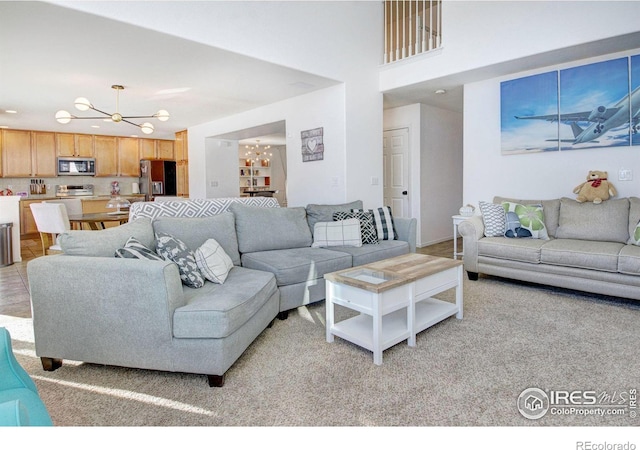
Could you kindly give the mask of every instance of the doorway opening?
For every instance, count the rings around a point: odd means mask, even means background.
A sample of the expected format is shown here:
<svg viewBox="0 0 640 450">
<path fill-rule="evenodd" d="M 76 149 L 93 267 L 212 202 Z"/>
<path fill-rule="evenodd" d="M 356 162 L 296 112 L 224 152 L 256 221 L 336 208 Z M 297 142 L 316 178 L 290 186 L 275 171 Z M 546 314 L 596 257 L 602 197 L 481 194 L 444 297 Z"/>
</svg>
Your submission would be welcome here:
<svg viewBox="0 0 640 450">
<path fill-rule="evenodd" d="M 277 199 L 281 207 L 287 207 L 287 163 L 286 140 L 286 128 L 285 121 L 279 121 L 215 136 L 214 139 L 218 139 L 233 143 L 227 147 L 234 155 L 228 155 L 237 162 L 235 166 L 237 175 L 228 178 L 230 183 L 234 182 L 239 196 L 272 196 Z"/>
</svg>

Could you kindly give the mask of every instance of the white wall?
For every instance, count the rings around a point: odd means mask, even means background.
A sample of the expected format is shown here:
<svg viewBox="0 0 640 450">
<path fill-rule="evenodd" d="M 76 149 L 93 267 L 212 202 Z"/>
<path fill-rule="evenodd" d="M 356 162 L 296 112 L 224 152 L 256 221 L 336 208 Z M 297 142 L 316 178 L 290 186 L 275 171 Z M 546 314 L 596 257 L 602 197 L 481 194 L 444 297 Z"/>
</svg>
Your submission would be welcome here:
<svg viewBox="0 0 640 450">
<path fill-rule="evenodd" d="M 333 100 L 330 108 L 318 97 L 315 103 L 292 102 L 262 109 L 272 115 L 279 110 L 277 121 L 287 117 L 287 128 L 292 140 L 287 142 L 289 167 L 289 205 L 362 199 L 367 207 L 377 206 L 382 200 L 382 185 L 371 186 L 372 176 L 382 180 L 382 97 L 378 84 L 378 67 L 382 60 L 383 3 L 376 1 L 302 1 L 118 2 L 60 2 L 67 6 L 115 19 L 334 79 L 344 83 L 340 103 Z M 189 129 L 190 197 L 206 196 L 205 165 L 213 161 L 205 156 L 204 137 L 216 135 L 209 131 L 225 128 L 232 122 L 235 130 L 268 123 L 269 119 L 256 117 L 254 111 Z M 330 159 L 322 163 L 300 164 L 298 151 L 300 130 L 325 126 L 325 149 Z M 338 176 L 338 186 L 327 186 L 327 178 Z M 290 129 L 290 122 L 298 122 L 299 126 Z M 300 114 L 304 120 L 294 119 Z M 333 126 L 340 119 L 341 126 Z M 289 106 L 296 109 L 284 111 Z"/>
<path fill-rule="evenodd" d="M 451 215 L 458 214 L 463 198 L 463 153 L 462 114 L 426 105 L 421 105 L 421 156 L 420 163 L 421 185 L 421 227 L 422 245 L 430 245 L 453 238 L 452 220 Z"/>
<path fill-rule="evenodd" d="M 409 172 L 410 186 L 409 193 L 410 215 L 418 220 L 417 246 L 422 247 L 453 238 L 451 215 L 457 214 L 462 203 L 463 181 L 462 114 L 426 105 L 415 104 L 402 107 L 384 110 L 384 130 L 408 128 L 410 153 L 409 158 Z"/>
<path fill-rule="evenodd" d="M 617 189 L 620 197 L 640 195 L 640 146 L 616 147 L 501 156 L 500 115 L 500 82 L 547 71 L 566 68 L 640 53 L 639 49 L 635 51 L 614 54 L 602 57 L 570 62 L 561 66 L 548 67 L 535 71 L 525 72 L 465 85 L 464 96 L 464 203 L 471 203 L 477 206 L 479 201 L 491 201 L 495 195 L 527 199 L 546 199 L 564 197 L 575 198 L 573 188 L 585 181 L 588 170 L 601 170 L 609 172 L 609 179 Z M 622 168 L 632 169 L 634 179 L 630 181 L 618 181 L 618 171 Z"/>
<path fill-rule="evenodd" d="M 572 47 L 591 42 L 604 46 L 609 38 L 640 31 L 639 21 L 629 19 L 640 16 L 640 1 L 485 1 L 469 0 L 465 1 L 444 1 L 443 6 L 443 45 L 441 50 L 421 57 L 414 57 L 409 64 L 397 64 L 382 71 L 380 75 L 380 86 L 383 91 L 452 75 L 465 75 L 469 72 L 479 71 L 479 75 L 487 78 L 500 75 L 496 71 L 502 70 L 512 62 L 522 63 L 522 59 L 545 53 L 557 60 L 546 64 L 562 63 L 562 52 Z M 531 64 L 527 69 L 537 67 Z"/>
<path fill-rule="evenodd" d="M 344 85 L 339 85 L 253 110 L 245 113 L 193 127 L 189 129 L 189 173 L 194 182 L 190 182 L 190 198 L 205 198 L 210 195 L 206 187 L 211 176 L 217 176 L 217 171 L 212 171 L 216 166 L 231 167 L 229 160 L 233 159 L 234 168 L 233 175 L 237 172 L 237 151 L 228 153 L 215 151 L 205 142 L 214 140 L 209 138 L 243 129 L 284 120 L 286 124 L 287 169 L 288 175 L 287 197 L 289 206 L 305 206 L 309 203 L 340 203 L 357 199 L 347 197 L 345 184 L 346 151 L 345 146 Z M 301 150 L 302 144 L 301 131 L 319 127 L 324 127 L 324 161 L 302 162 Z M 237 191 L 238 185 L 237 175 L 232 183 Z"/>
</svg>

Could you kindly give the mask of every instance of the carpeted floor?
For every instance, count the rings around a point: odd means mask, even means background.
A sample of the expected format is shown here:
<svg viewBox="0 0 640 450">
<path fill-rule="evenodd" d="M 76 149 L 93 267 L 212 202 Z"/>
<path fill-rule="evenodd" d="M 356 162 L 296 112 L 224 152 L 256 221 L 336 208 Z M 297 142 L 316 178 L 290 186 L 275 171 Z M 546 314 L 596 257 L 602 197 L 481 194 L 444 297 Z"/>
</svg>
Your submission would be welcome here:
<svg viewBox="0 0 640 450">
<path fill-rule="evenodd" d="M 384 352 L 382 366 L 373 365 L 371 353 L 338 338 L 331 345 L 325 341 L 324 302 L 301 308 L 265 331 L 228 372 L 224 388 L 209 388 L 203 375 L 169 373 L 67 362 L 56 372 L 44 372 L 35 353 L 30 319 L 0 315 L 0 325 L 9 328 L 17 358 L 34 379 L 56 425 L 67 426 L 419 426 L 639 426 L 640 419 L 628 416 L 608 416 L 549 413 L 537 421 L 524 418 L 518 411 L 516 401 L 523 389 L 534 387 L 547 391 L 594 391 L 611 395 L 611 402 L 640 387 L 640 359 L 638 355 L 639 303 L 482 277 L 477 282 L 464 281 L 464 320 L 451 318 L 419 334 L 415 349 L 401 343 Z M 453 299 L 453 291 L 438 297 Z"/>
</svg>

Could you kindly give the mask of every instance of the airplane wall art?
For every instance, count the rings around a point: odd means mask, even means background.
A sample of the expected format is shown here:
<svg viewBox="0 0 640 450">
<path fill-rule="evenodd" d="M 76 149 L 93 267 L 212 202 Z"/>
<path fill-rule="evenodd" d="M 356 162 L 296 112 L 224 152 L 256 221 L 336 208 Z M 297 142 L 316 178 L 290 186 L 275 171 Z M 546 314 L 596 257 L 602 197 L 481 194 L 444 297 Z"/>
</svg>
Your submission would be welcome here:
<svg viewBox="0 0 640 450">
<path fill-rule="evenodd" d="M 635 145 L 640 144 L 640 60 L 638 55 L 556 71 L 508 81 L 501 83 L 501 128 L 502 154 L 508 154 Z"/>
</svg>

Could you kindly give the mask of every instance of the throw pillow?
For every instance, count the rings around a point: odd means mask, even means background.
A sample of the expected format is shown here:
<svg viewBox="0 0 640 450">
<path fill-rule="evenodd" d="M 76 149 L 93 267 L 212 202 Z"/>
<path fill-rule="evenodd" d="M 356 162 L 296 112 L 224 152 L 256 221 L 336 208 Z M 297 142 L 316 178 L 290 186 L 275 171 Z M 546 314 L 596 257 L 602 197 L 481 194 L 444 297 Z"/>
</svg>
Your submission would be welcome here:
<svg viewBox="0 0 640 450">
<path fill-rule="evenodd" d="M 530 231 L 522 227 L 519 218 L 515 212 L 507 212 L 505 217 L 506 225 L 505 237 L 512 238 L 516 238 L 531 237 L 532 235 Z"/>
<path fill-rule="evenodd" d="M 530 232 L 532 238 L 547 240 L 549 239 L 544 220 L 543 208 L 541 204 L 529 205 L 524 205 L 517 203 L 507 202 L 503 202 L 504 214 L 511 212 L 513 212 L 517 215 L 520 222 L 520 226 Z"/>
<path fill-rule="evenodd" d="M 201 288 L 204 284 L 205 280 L 198 268 L 194 254 L 182 241 L 166 233 L 156 233 L 156 239 L 157 253 L 166 260 L 174 262 L 178 267 L 182 282 L 187 286 L 194 288 Z"/>
<path fill-rule="evenodd" d="M 329 222 L 316 222 L 314 228 L 314 241 L 312 245 L 313 248 L 338 246 L 361 247 L 362 243 L 360 227 L 360 221 L 354 218 L 339 221 Z"/>
<path fill-rule="evenodd" d="M 332 221 L 334 212 L 342 211 L 361 210 L 363 207 L 363 202 L 360 200 L 356 200 L 348 203 L 327 205 L 329 204 L 309 204 L 305 207 L 306 211 L 308 226 L 312 233 L 314 229 L 315 223 Z"/>
<path fill-rule="evenodd" d="M 164 259 L 140 242 L 139 240 L 132 236 L 128 239 L 123 248 L 117 249 L 114 256 L 116 257 L 123 258 L 141 259 L 163 261 Z"/>
<path fill-rule="evenodd" d="M 358 219 L 360 222 L 361 236 L 363 244 L 378 244 L 377 232 L 375 227 L 372 213 L 368 212 L 344 212 L 340 211 L 333 214 L 333 220 L 337 221 L 354 218 Z"/>
<path fill-rule="evenodd" d="M 503 236 L 506 230 L 505 209 L 499 204 L 480 201 L 479 205 L 481 212 L 484 225 L 484 233 L 485 237 L 498 237 Z"/>
<path fill-rule="evenodd" d="M 197 266 L 206 279 L 214 283 L 223 284 L 234 265 L 230 257 L 215 239 L 209 239 L 194 252 Z"/>
<path fill-rule="evenodd" d="M 367 210 L 373 215 L 374 227 L 375 225 L 378 240 L 397 240 L 398 236 L 395 227 L 392 214 L 391 207 L 386 206 Z M 352 212 L 360 212 L 364 210 L 352 209 Z"/>
<path fill-rule="evenodd" d="M 639 221 L 635 228 L 633 236 L 632 235 L 633 244 L 636 245 L 640 246 L 640 221 Z"/>
</svg>

